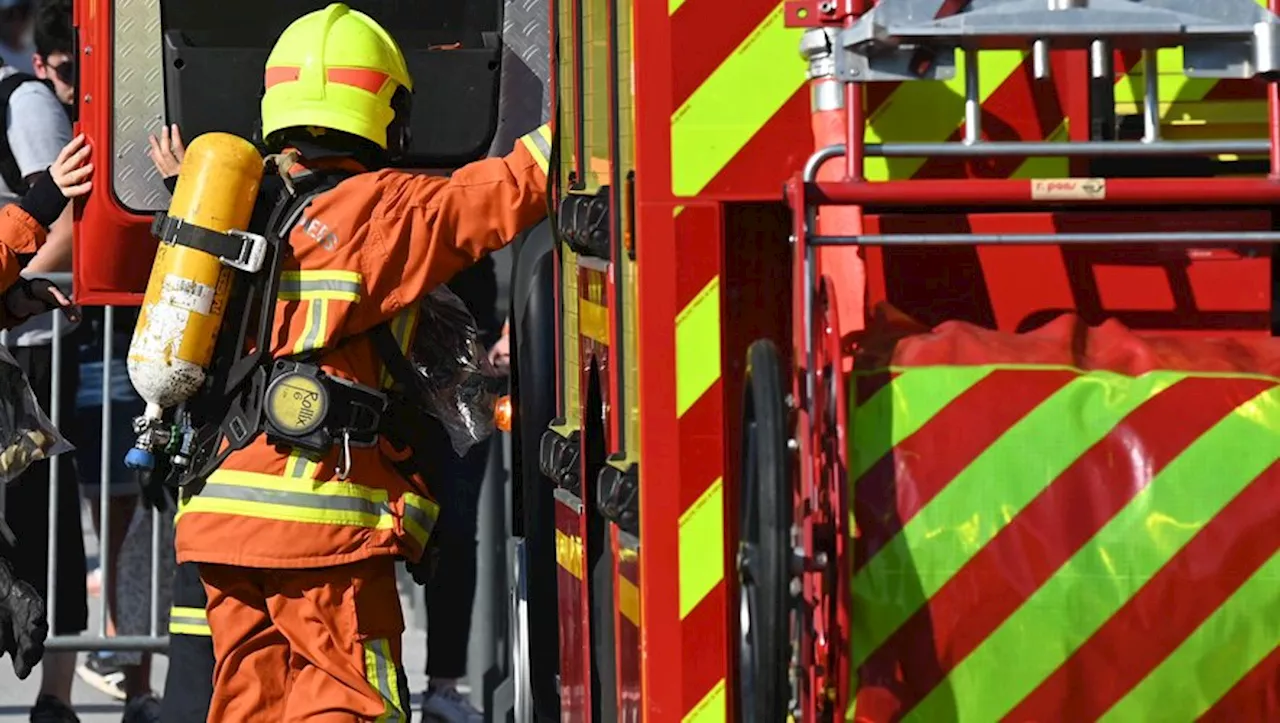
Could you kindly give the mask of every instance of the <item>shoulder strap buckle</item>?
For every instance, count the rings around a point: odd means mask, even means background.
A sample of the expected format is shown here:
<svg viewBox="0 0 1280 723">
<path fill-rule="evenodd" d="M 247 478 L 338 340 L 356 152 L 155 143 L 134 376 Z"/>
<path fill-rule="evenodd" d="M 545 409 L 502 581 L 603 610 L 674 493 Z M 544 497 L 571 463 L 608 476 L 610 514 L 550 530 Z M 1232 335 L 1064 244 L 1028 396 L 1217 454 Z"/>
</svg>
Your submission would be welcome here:
<svg viewBox="0 0 1280 723">
<path fill-rule="evenodd" d="M 230 230 L 224 233 L 213 231 L 171 216 L 164 212 L 157 212 L 151 226 L 152 235 L 163 242 L 185 246 L 216 256 L 223 265 L 252 274 L 259 272 L 264 266 L 268 249 L 268 241 L 264 236 L 241 230 Z"/>
<path fill-rule="evenodd" d="M 227 235 L 238 239 L 242 242 L 239 253 L 235 259 L 220 257 L 221 262 L 225 265 L 251 274 L 259 272 L 263 268 L 267 252 L 267 239 L 263 236 L 246 231 L 230 230 Z"/>
</svg>

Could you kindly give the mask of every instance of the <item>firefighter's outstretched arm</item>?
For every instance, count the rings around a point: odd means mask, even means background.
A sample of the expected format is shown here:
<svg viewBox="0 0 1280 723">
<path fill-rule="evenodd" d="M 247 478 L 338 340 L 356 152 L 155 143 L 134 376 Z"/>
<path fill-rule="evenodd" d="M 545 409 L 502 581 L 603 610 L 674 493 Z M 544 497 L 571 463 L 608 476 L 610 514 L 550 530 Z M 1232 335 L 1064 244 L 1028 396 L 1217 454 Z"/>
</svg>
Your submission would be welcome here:
<svg viewBox="0 0 1280 723">
<path fill-rule="evenodd" d="M 374 273 L 375 297 L 386 299 L 396 308 L 412 302 L 490 252 L 502 248 L 519 234 L 545 217 L 547 209 L 547 172 L 551 132 L 545 125 L 519 140 L 514 151 L 502 158 L 487 159 L 464 166 L 447 179 L 394 173 L 378 175 L 378 182 L 385 184 L 383 200 L 374 212 L 369 248 L 383 257 L 372 261 L 394 273 Z M 384 312 L 394 310 L 384 305 Z"/>
</svg>

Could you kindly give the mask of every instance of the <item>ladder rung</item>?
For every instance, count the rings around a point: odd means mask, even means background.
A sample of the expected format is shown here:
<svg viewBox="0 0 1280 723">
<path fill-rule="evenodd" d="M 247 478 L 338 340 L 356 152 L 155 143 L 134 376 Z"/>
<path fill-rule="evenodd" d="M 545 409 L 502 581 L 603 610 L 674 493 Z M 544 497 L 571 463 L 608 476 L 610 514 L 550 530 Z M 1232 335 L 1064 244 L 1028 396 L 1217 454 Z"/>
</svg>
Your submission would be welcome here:
<svg viewBox="0 0 1280 723">
<path fill-rule="evenodd" d="M 1051 245 L 1141 245 L 1163 246 L 1176 245 L 1273 244 L 1280 243 L 1280 232 L 1268 231 L 1206 232 L 1187 231 L 1183 232 L 1119 232 L 1028 234 L 895 234 L 849 236 L 815 236 L 807 239 L 810 246 L 896 246 Z"/>
<path fill-rule="evenodd" d="M 956 142 L 898 142 L 865 145 L 866 155 L 891 158 L 904 157 L 1083 157 L 1215 156 L 1220 155 L 1252 156 L 1268 154 L 1270 145 L 1266 140 L 1209 140 L 1205 141 L 1152 141 L 1006 142 L 1002 141 Z"/>
<path fill-rule="evenodd" d="M 1195 77 L 1244 78 L 1280 74 L 1280 19 L 1253 0 L 974 0 L 959 11 L 939 17 L 946 0 L 883 0 L 841 33 L 839 45 L 848 51 L 837 63 L 842 78 L 861 82 L 902 81 L 904 70 L 913 64 L 904 59 L 925 50 L 937 53 L 931 77 L 945 78 L 954 73 L 952 52 L 956 47 L 968 50 L 1037 47 L 1044 56 L 1046 49 L 1086 47 L 1102 39 L 1119 48 L 1184 47 L 1184 72 Z"/>
</svg>

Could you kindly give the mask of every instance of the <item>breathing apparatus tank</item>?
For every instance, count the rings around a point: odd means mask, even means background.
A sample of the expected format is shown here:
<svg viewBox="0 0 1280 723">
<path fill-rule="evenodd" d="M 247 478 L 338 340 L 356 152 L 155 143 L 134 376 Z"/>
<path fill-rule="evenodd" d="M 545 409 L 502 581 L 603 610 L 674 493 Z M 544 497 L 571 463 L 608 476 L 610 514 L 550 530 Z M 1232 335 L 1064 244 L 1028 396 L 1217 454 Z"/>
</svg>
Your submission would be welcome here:
<svg viewBox="0 0 1280 723">
<path fill-rule="evenodd" d="M 266 252 L 266 239 L 247 231 L 263 175 L 263 159 L 251 143 L 231 134 L 215 132 L 198 136 L 187 148 L 168 212 L 157 216 L 151 231 L 160 241 L 127 358 L 129 379 L 146 404 L 145 413 L 133 422 L 138 441 L 126 458 L 127 467 L 145 472 L 154 468 L 156 451 L 173 452 L 183 433 L 162 419 L 165 411 L 186 401 L 204 385 L 237 271 L 253 274 L 261 270 Z"/>
</svg>

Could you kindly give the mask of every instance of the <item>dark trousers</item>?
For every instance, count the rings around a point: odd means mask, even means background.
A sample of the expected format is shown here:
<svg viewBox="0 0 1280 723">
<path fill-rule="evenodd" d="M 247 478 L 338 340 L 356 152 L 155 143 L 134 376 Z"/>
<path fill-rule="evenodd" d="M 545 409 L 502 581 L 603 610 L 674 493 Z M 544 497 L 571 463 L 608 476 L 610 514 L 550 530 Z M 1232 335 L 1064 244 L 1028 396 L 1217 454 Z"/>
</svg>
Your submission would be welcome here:
<svg viewBox="0 0 1280 723">
<path fill-rule="evenodd" d="M 213 678 L 215 658 L 212 640 L 209 635 L 181 634 L 171 630 L 169 640 L 169 663 L 161 706 L 161 720 L 167 723 L 203 723 L 207 718 L 213 691 Z M 172 603 L 175 608 L 205 609 L 207 600 L 204 588 L 200 580 L 198 566 L 194 563 L 186 563 L 178 566 L 173 579 Z"/>
<path fill-rule="evenodd" d="M 446 452 L 438 473 L 443 478 L 432 489 L 441 509 L 434 533 L 438 552 L 436 567 L 430 581 L 424 588 L 427 616 L 427 676 L 439 678 L 461 678 L 466 675 L 468 646 L 477 578 L 477 525 L 479 498 L 489 458 L 491 437 L 474 445 L 463 458 Z"/>
</svg>

